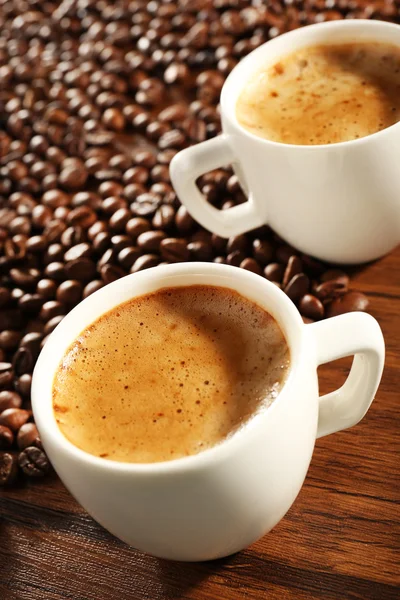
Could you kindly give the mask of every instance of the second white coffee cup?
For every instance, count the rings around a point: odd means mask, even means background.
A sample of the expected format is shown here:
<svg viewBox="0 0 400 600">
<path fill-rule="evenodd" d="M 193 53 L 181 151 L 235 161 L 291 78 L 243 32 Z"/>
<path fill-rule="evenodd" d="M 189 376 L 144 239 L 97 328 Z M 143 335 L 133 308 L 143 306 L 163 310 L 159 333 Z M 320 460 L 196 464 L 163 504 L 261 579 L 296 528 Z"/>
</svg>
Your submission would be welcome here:
<svg viewBox="0 0 400 600">
<path fill-rule="evenodd" d="M 223 237 L 240 234 L 267 223 L 286 241 L 301 251 L 326 261 L 338 263 L 361 263 L 375 259 L 387 253 L 400 243 L 400 123 L 369 136 L 352 141 L 328 145 L 308 146 L 283 144 L 256 137 L 239 125 L 235 113 L 238 95 L 254 73 L 299 48 L 321 44 L 359 42 L 368 41 L 389 43 L 400 47 L 400 26 L 386 22 L 359 20 L 349 20 L 319 24 L 292 31 L 264 44 L 241 61 L 229 76 L 222 89 L 221 100 L 222 135 L 179 152 L 171 162 L 171 180 L 180 199 L 194 218 L 207 229 Z M 248 198 L 246 203 L 221 212 L 207 202 L 196 185 L 196 179 L 207 171 L 231 164 Z"/>
</svg>

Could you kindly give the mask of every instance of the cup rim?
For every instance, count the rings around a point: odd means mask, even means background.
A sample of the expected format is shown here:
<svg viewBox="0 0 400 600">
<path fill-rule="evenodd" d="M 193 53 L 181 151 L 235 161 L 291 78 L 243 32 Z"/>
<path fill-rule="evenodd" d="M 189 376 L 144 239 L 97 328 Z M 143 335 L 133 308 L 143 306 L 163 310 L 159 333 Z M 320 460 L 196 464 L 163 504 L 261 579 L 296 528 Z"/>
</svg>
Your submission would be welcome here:
<svg viewBox="0 0 400 600">
<path fill-rule="evenodd" d="M 159 266 L 137 273 L 128 275 L 103 287 L 82 301 L 70 311 L 51 334 L 36 363 L 32 379 L 32 410 L 40 433 L 44 432 L 43 440 L 45 451 L 47 443 L 75 461 L 81 461 L 94 468 L 106 470 L 112 469 L 121 473 L 149 475 L 170 473 L 207 467 L 211 463 L 222 460 L 243 443 L 246 436 L 251 434 L 252 427 L 261 426 L 271 413 L 279 407 L 288 395 L 299 366 L 304 327 L 303 321 L 294 303 L 273 283 L 251 272 L 233 266 L 211 263 L 192 262 Z M 279 307 L 279 315 L 273 314 L 283 332 L 290 350 L 291 362 L 288 376 L 281 391 L 271 405 L 258 411 L 240 428 L 218 444 L 196 454 L 168 461 L 149 463 L 135 463 L 115 461 L 95 456 L 77 447 L 64 436 L 58 426 L 55 419 L 51 394 L 55 370 L 48 371 L 47 362 L 48 356 L 57 357 L 57 367 L 72 341 L 65 341 L 63 336 L 77 313 L 97 302 L 101 296 L 118 298 L 118 290 L 127 283 L 138 282 L 148 284 L 157 279 L 160 284 L 150 289 L 155 291 L 168 286 L 168 278 L 181 275 L 194 278 L 192 283 L 182 283 L 181 285 L 196 285 L 196 275 L 222 275 L 220 287 L 229 287 L 228 281 L 232 278 L 241 278 L 240 293 L 267 310 L 268 303 L 262 304 L 246 294 L 246 284 L 259 287 L 263 297 L 273 298 Z M 103 314 L 127 300 L 117 301 L 110 308 L 104 309 Z M 147 293 L 141 292 L 137 294 L 133 292 L 129 298 L 139 297 Z M 84 325 L 83 330 L 99 317 L 95 317 Z M 239 290 L 233 284 L 231 289 Z M 209 283 L 214 286 L 219 284 Z"/>
<path fill-rule="evenodd" d="M 269 146 L 280 148 L 290 149 L 294 151 L 306 149 L 311 152 L 329 149 L 343 149 L 348 148 L 352 145 L 362 145 L 372 138 L 382 137 L 395 129 L 400 129 L 400 121 L 381 130 L 360 138 L 331 144 L 308 145 L 304 144 L 289 144 L 272 140 L 255 135 L 246 129 L 239 123 L 235 112 L 238 95 L 235 91 L 237 87 L 236 79 L 241 80 L 240 88 L 246 83 L 249 78 L 246 74 L 246 69 L 256 57 L 267 52 L 266 48 L 270 49 L 277 44 L 281 44 L 283 40 L 290 38 L 299 39 L 306 38 L 312 31 L 325 29 L 327 32 L 338 29 L 349 30 L 371 30 L 371 41 L 374 41 L 373 31 L 385 29 L 397 30 L 399 34 L 398 45 L 400 49 L 400 25 L 386 21 L 361 19 L 338 20 L 312 24 L 290 31 L 268 41 L 252 51 L 236 65 L 227 78 L 222 88 L 220 101 L 222 117 L 228 119 L 231 126 L 237 134 L 244 135 L 250 139 Z M 290 51 L 282 52 L 282 56 L 289 55 Z M 236 98 L 231 102 L 232 93 Z M 325 45 L 330 45 L 328 40 Z"/>
</svg>

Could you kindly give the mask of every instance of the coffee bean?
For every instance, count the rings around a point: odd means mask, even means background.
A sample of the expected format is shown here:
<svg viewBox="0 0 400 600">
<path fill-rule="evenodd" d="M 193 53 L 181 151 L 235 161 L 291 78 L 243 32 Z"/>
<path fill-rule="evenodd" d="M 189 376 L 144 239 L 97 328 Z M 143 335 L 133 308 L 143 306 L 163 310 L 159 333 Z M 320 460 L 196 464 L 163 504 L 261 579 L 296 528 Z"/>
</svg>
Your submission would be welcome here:
<svg viewBox="0 0 400 600">
<path fill-rule="evenodd" d="M 321 275 L 320 279 L 321 283 L 333 281 L 336 283 L 342 284 L 346 289 L 349 283 L 349 279 L 348 275 L 341 270 L 337 269 L 331 269 L 326 271 Z"/>
<path fill-rule="evenodd" d="M 285 270 L 283 265 L 278 263 L 269 263 L 264 269 L 264 276 L 269 280 L 273 282 L 281 283 L 283 278 L 284 273 L 284 269 Z"/>
<path fill-rule="evenodd" d="M 185 241 L 181 239 L 177 238 L 166 238 L 161 241 L 160 245 L 160 249 L 161 255 L 165 260 L 172 262 L 183 262 L 189 260 L 190 254 Z"/>
<path fill-rule="evenodd" d="M 33 360 L 36 360 L 40 350 L 40 345 L 43 335 L 38 332 L 29 332 L 24 335 L 20 342 L 20 348 L 24 348 L 28 350 L 31 354 Z"/>
<path fill-rule="evenodd" d="M 243 252 L 239 250 L 235 250 L 235 251 L 229 253 L 226 258 L 226 264 L 230 265 L 231 266 L 240 267 L 240 265 L 246 258 L 246 254 Z"/>
<path fill-rule="evenodd" d="M 32 372 L 33 368 L 33 358 L 31 353 L 29 349 L 22 347 L 20 347 L 15 354 L 13 360 L 13 364 L 12 362 L 14 372 L 17 377 L 23 374 Z"/>
<path fill-rule="evenodd" d="M 100 280 L 93 280 L 86 285 L 83 291 L 83 298 L 87 297 L 104 286 L 104 282 Z"/>
<path fill-rule="evenodd" d="M 122 277 L 126 274 L 121 268 L 115 265 L 109 264 L 104 264 L 100 269 L 100 274 L 105 284 L 110 283 Z"/>
<path fill-rule="evenodd" d="M 288 285 L 295 275 L 302 273 L 302 263 L 299 257 L 293 254 L 289 259 L 283 276 L 282 284 L 284 288 Z"/>
<path fill-rule="evenodd" d="M 44 298 L 49 300 L 54 298 L 56 293 L 57 287 L 56 283 L 50 279 L 43 279 L 38 282 L 36 289 L 37 294 L 38 294 Z"/>
<path fill-rule="evenodd" d="M 335 299 L 332 303 L 327 306 L 326 311 L 326 317 L 332 317 L 349 312 L 356 311 L 366 311 L 369 305 L 369 300 L 363 293 L 354 291 L 350 291 L 344 295 Z"/>
<path fill-rule="evenodd" d="M 12 350 L 17 347 L 20 342 L 21 336 L 20 332 L 12 330 L 4 330 L 0 332 L 0 348 L 7 351 Z"/>
<path fill-rule="evenodd" d="M 338 280 L 329 280 L 325 282 L 317 285 L 313 287 L 313 291 L 314 295 L 318 297 L 322 302 L 329 302 L 329 301 L 342 296 L 347 293 L 347 284 L 342 281 Z"/>
<path fill-rule="evenodd" d="M 314 321 L 323 318 L 324 314 L 324 307 L 321 301 L 315 296 L 311 294 L 305 294 L 301 299 L 299 303 L 299 309 L 302 315 Z"/>
<path fill-rule="evenodd" d="M 151 254 L 146 254 L 139 257 L 135 262 L 131 268 L 130 272 L 133 273 L 149 268 L 159 265 L 160 259 L 157 255 Z"/>
<path fill-rule="evenodd" d="M 12 445 L 14 440 L 14 436 L 13 432 L 10 428 L 3 425 L 0 425 L 0 450 L 4 450 L 9 449 Z"/>
<path fill-rule="evenodd" d="M 17 444 L 19 449 L 22 450 L 29 446 L 36 446 L 36 442 L 39 438 L 39 433 L 35 424 L 33 423 L 26 423 L 21 426 L 18 432 L 17 437 Z"/>
<path fill-rule="evenodd" d="M 182 204 L 178 210 L 175 217 L 175 224 L 179 232 L 184 235 L 190 233 L 197 226 L 194 220 L 188 212 L 186 208 Z"/>
<path fill-rule="evenodd" d="M 252 245 L 252 250 L 253 256 L 259 263 L 263 265 L 267 265 L 272 259 L 274 250 L 272 244 L 266 240 L 254 239 Z"/>
<path fill-rule="evenodd" d="M 96 271 L 96 266 L 90 259 L 86 258 L 80 258 L 67 263 L 65 269 L 66 277 L 69 279 L 77 280 L 81 282 L 86 282 L 90 280 L 95 277 Z"/>
<path fill-rule="evenodd" d="M 82 242 L 71 247 L 64 255 L 64 260 L 68 262 L 81 258 L 87 257 L 91 255 L 91 248 L 89 244 Z"/>
<path fill-rule="evenodd" d="M 166 238 L 166 234 L 161 231 L 147 231 L 140 234 L 137 239 L 137 244 L 142 251 L 146 253 L 150 253 L 159 251 L 161 241 Z"/>
<path fill-rule="evenodd" d="M 308 292 L 310 282 L 307 276 L 303 273 L 299 273 L 294 275 L 287 285 L 283 287 L 284 291 L 293 302 L 296 302 L 303 296 Z"/>
<path fill-rule="evenodd" d="M 65 309 L 63 305 L 58 301 L 50 300 L 44 303 L 39 314 L 39 318 L 43 321 L 46 322 L 52 318 L 56 316 L 64 313 Z"/>
<path fill-rule="evenodd" d="M 238 250 L 244 252 L 246 252 L 248 248 L 248 241 L 246 235 L 242 234 L 242 235 L 233 236 L 229 238 L 227 243 L 226 250 L 228 253 L 233 252 Z"/>
<path fill-rule="evenodd" d="M 35 446 L 28 446 L 18 455 L 18 463 L 24 474 L 30 477 L 42 477 L 47 474 L 50 469 L 50 464 L 44 451 Z"/>
<path fill-rule="evenodd" d="M 22 425 L 27 422 L 31 415 L 29 411 L 19 408 L 8 408 L 3 411 L 0 415 L 0 425 L 6 426 L 10 429 L 15 432 L 19 430 Z"/>
<path fill-rule="evenodd" d="M 132 211 L 136 216 L 143 217 L 152 217 L 158 208 L 161 202 L 161 198 L 158 194 L 150 193 L 145 193 L 139 195 L 130 207 Z"/>
<path fill-rule="evenodd" d="M 191 260 L 200 261 L 211 261 L 213 254 L 213 250 L 210 242 L 194 241 L 187 244 L 187 248 L 189 252 L 190 258 Z"/>
<path fill-rule="evenodd" d="M 13 484 L 17 478 L 18 472 L 18 465 L 16 457 L 12 454 L 5 452 L 0 452 L 0 486 L 5 486 Z"/>
<path fill-rule="evenodd" d="M 174 148 L 174 149 L 178 149 L 183 148 L 186 140 L 185 136 L 182 133 L 179 129 L 175 129 L 168 131 L 161 136 L 158 141 L 158 147 L 163 150 Z"/>
<path fill-rule="evenodd" d="M 81 300 L 82 294 L 82 285 L 79 281 L 73 280 L 66 280 L 60 284 L 57 290 L 56 297 L 57 301 L 64 304 L 72 306 L 76 304 Z"/>
<path fill-rule="evenodd" d="M 26 293 L 20 298 L 18 302 L 18 306 L 21 311 L 26 314 L 34 315 L 34 314 L 38 313 L 44 301 L 43 297 L 38 294 L 34 294 Z"/>
<path fill-rule="evenodd" d="M 152 225 L 157 229 L 167 230 L 171 228 L 174 224 L 175 218 L 175 212 L 174 208 L 170 205 L 161 205 L 157 210 L 152 220 Z"/>
<path fill-rule="evenodd" d="M 254 258 L 244 258 L 246 259 L 242 260 L 239 266 L 243 269 L 251 271 L 261 276 L 263 272 L 261 267 L 258 263 Z"/>
<path fill-rule="evenodd" d="M 9 390 L 0 391 L 0 414 L 5 410 L 11 408 L 21 408 L 22 402 L 22 398 L 16 392 Z M 4 372 L 11 372 L 11 363 L 9 366 L 9 371 Z M 1 371 L 0 374 L 1 376 Z"/>
<path fill-rule="evenodd" d="M 65 315 L 61 314 L 54 317 L 53 317 L 47 321 L 44 327 L 44 331 L 43 332 L 45 336 L 48 336 L 58 325 L 61 322 Z M 42 339 L 41 345 L 44 345 L 42 344 L 43 340 Z"/>
<path fill-rule="evenodd" d="M 30 397 L 32 377 L 32 375 L 26 373 L 22 375 L 16 380 L 15 379 L 14 385 L 17 392 L 25 398 L 26 398 Z"/>
</svg>

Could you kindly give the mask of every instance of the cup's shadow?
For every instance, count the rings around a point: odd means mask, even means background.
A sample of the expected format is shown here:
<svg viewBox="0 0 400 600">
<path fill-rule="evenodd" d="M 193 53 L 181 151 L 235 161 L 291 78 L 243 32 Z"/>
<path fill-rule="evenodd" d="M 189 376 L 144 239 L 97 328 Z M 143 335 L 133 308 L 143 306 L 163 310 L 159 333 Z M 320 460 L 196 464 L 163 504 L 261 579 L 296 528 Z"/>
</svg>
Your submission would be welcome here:
<svg viewBox="0 0 400 600">
<path fill-rule="evenodd" d="M 163 597 L 168 598 L 172 598 L 176 600 L 194 597 L 190 593 L 200 587 L 202 583 L 211 577 L 225 578 L 228 567 L 236 562 L 236 557 L 242 553 L 237 553 L 227 557 L 210 561 L 192 563 L 171 561 L 154 558 L 154 569 L 157 573 L 158 580 L 163 590 Z"/>
</svg>

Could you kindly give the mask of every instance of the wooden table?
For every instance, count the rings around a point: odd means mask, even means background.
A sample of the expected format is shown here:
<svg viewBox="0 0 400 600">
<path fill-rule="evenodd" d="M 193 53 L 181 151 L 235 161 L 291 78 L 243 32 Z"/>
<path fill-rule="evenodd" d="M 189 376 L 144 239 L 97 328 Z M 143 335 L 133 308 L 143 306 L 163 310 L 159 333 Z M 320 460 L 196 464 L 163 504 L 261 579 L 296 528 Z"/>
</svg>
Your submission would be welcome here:
<svg viewBox="0 0 400 600">
<path fill-rule="evenodd" d="M 376 398 L 366 418 L 356 427 L 317 441 L 313 460 L 303 489 L 287 515 L 273 531 L 248 549 L 226 559 L 200 564 L 173 563 L 147 556 L 115 539 L 92 520 L 75 501 L 56 477 L 27 484 L 22 488 L 0 491 L 0 599 L 5 600 L 169 600 L 173 599 L 228 600 L 246 599 L 291 600 L 338 599 L 387 600 L 400 598 L 399 455 L 400 335 L 400 248 L 389 256 L 358 271 L 352 279 L 353 286 L 367 293 L 371 301 L 370 311 L 380 322 L 386 339 L 387 355 L 383 379 Z M 321 391 L 326 392 L 341 385 L 350 363 L 346 359 L 321 368 Z"/>
</svg>

